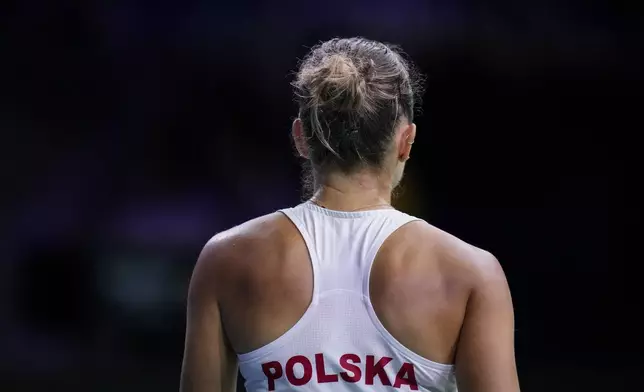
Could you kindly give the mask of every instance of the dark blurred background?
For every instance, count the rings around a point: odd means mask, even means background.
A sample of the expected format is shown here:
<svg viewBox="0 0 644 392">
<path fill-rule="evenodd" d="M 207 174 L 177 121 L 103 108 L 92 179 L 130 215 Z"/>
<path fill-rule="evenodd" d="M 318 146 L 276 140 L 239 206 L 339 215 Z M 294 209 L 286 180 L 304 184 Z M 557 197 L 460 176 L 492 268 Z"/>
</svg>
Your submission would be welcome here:
<svg viewBox="0 0 644 392">
<path fill-rule="evenodd" d="M 177 391 L 182 356 L 186 289 L 191 271 L 203 244 L 214 234 L 246 219 L 300 202 L 300 169 L 289 140 L 290 123 L 296 114 L 289 85 L 298 60 L 319 40 L 356 35 L 401 44 L 428 77 L 423 115 L 418 118 L 419 133 L 398 207 L 495 254 L 506 270 L 516 306 L 517 357 L 523 391 L 626 391 L 628 378 L 643 368 L 639 254 L 627 249 L 642 240 L 635 235 L 642 209 L 636 198 L 627 198 L 627 185 L 641 183 L 641 173 L 627 174 L 628 161 L 639 153 L 632 135 L 642 132 L 644 19 L 635 2 L 498 1 L 475 5 L 462 1 L 435 0 L 287 2 L 142 1 L 64 1 L 24 0 L 0 5 L 0 318 L 0 391 Z"/>
</svg>

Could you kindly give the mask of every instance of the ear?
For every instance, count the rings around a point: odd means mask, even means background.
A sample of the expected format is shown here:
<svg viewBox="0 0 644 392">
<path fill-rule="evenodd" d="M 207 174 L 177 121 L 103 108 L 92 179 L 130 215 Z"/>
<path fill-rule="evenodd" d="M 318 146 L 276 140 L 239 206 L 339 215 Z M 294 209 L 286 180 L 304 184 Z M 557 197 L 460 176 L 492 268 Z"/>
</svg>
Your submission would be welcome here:
<svg viewBox="0 0 644 392">
<path fill-rule="evenodd" d="M 309 150 L 305 135 L 304 135 L 302 122 L 300 118 L 296 118 L 292 125 L 292 137 L 296 148 L 301 158 L 309 159 Z"/>
<path fill-rule="evenodd" d="M 416 126 L 413 122 L 412 124 L 405 125 L 401 132 L 399 132 L 398 147 L 398 154 L 399 160 L 403 162 L 407 161 L 410 157 L 410 153 L 412 148 L 412 144 L 414 143 L 416 135 Z"/>
</svg>

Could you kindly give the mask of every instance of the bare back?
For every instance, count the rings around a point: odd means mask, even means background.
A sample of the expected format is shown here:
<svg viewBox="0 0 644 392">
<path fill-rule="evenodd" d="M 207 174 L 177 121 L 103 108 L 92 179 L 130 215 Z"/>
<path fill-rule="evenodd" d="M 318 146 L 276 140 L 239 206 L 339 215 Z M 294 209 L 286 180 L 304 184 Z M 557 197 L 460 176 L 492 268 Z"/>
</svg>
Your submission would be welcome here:
<svg viewBox="0 0 644 392">
<path fill-rule="evenodd" d="M 371 299 L 379 318 L 396 339 L 417 353 L 438 362 L 452 363 L 471 285 L 467 280 L 466 260 L 448 260 L 449 248 L 465 257 L 473 255 L 478 251 L 420 221 L 415 221 L 397 230 L 382 246 L 374 263 L 370 280 Z M 219 296 L 225 329 L 236 352 L 241 353 L 252 351 L 273 341 L 291 328 L 302 316 L 311 302 L 313 287 L 313 273 L 307 248 L 297 229 L 281 212 L 258 219 L 235 235 L 233 253 L 224 273 L 225 279 L 217 284 L 221 289 Z"/>
<path fill-rule="evenodd" d="M 503 274 L 493 257 L 420 220 L 413 220 L 392 231 L 377 249 L 367 278 L 369 298 L 378 321 L 397 343 L 416 355 L 445 368 L 455 363 L 460 391 L 518 391 L 513 350 L 511 302 Z M 315 273 L 310 244 L 315 238 L 306 240 L 291 219 L 279 212 L 254 220 L 215 237 L 202 256 L 209 268 L 204 268 L 204 277 L 217 300 L 225 342 L 229 355 L 250 353 L 267 346 L 289 334 L 311 307 L 315 291 Z M 474 307 L 483 293 L 502 314 L 479 315 Z M 489 362 L 495 369 L 481 369 L 475 356 L 498 358 Z M 487 317 L 498 317 L 487 327 L 478 325 Z M 496 338 L 505 323 L 510 335 Z M 390 376 L 382 384 L 395 386 L 394 375 Z M 333 359 L 322 364 L 323 374 L 325 366 L 333 368 Z M 483 350 L 498 350 L 500 344 L 502 354 L 491 354 Z M 283 363 L 278 370 L 283 373 L 288 371 Z M 491 375 L 503 370 L 508 376 Z M 493 376 L 499 381 L 484 381 Z M 272 387 L 269 372 L 268 391 Z M 480 384 L 485 382 L 491 386 L 486 388 Z M 347 370 L 345 365 L 336 370 Z"/>
</svg>

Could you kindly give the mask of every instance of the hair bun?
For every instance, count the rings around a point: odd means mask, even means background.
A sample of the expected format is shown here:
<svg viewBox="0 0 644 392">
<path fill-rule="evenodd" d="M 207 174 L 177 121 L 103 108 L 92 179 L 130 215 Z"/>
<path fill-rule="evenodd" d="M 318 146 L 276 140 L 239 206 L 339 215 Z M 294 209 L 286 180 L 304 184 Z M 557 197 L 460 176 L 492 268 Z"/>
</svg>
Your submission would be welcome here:
<svg viewBox="0 0 644 392">
<path fill-rule="evenodd" d="M 368 109 L 365 107 L 367 94 L 366 87 L 366 76 L 353 61 L 353 60 L 342 54 L 334 54 L 324 58 L 316 69 L 311 70 L 310 81 L 309 85 L 311 97 L 314 105 L 322 107 L 332 107 L 336 110 L 342 111 Z"/>
</svg>

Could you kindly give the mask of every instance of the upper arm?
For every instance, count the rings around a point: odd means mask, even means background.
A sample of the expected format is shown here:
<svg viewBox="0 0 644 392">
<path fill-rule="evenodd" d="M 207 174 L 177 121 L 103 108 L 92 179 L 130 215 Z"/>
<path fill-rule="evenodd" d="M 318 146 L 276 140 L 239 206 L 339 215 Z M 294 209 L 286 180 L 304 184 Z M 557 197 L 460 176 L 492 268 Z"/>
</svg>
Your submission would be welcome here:
<svg viewBox="0 0 644 392">
<path fill-rule="evenodd" d="M 226 392 L 235 391 L 237 374 L 237 360 L 235 354 L 226 338 L 222 325 L 220 310 L 216 294 L 217 280 L 222 281 L 220 263 L 216 240 L 212 240 L 203 250 L 195 267 L 189 287 L 187 306 L 187 318 L 184 355 L 181 374 L 180 392 Z"/>
<path fill-rule="evenodd" d="M 519 392 L 519 386 L 514 353 L 514 320 L 513 307 L 507 280 L 497 260 L 488 253 L 480 263 L 476 263 L 473 286 L 468 302 L 456 354 L 455 368 L 459 392 Z"/>
</svg>

